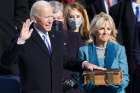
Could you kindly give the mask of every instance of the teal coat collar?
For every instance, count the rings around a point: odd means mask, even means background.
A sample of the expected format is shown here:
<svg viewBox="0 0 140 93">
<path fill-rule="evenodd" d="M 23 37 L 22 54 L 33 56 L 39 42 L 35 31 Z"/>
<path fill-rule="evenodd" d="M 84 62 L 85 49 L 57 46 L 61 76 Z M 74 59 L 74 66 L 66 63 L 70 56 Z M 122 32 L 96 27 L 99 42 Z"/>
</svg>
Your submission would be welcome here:
<svg viewBox="0 0 140 93">
<path fill-rule="evenodd" d="M 103 67 L 107 68 L 111 68 L 112 65 L 115 58 L 117 52 L 116 48 L 116 44 L 112 43 L 113 42 L 108 42 L 107 45 L 105 55 L 105 66 Z M 96 46 L 93 44 L 89 44 L 88 48 L 89 58 L 90 62 L 94 64 L 99 65 L 99 64 L 96 52 Z"/>
</svg>

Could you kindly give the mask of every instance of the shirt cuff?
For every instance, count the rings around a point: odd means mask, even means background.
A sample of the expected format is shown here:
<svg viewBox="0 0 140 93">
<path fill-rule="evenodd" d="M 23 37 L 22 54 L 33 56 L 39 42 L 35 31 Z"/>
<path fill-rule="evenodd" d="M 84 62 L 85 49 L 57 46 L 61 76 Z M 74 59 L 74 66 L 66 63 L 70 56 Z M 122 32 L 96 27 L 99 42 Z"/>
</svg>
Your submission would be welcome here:
<svg viewBox="0 0 140 93">
<path fill-rule="evenodd" d="M 82 68 L 83 70 L 88 63 L 89 65 L 89 62 L 87 61 L 83 61 L 82 64 Z"/>
<path fill-rule="evenodd" d="M 22 45 L 25 44 L 25 40 L 24 40 L 20 38 L 18 38 L 17 43 L 18 45 Z"/>
</svg>

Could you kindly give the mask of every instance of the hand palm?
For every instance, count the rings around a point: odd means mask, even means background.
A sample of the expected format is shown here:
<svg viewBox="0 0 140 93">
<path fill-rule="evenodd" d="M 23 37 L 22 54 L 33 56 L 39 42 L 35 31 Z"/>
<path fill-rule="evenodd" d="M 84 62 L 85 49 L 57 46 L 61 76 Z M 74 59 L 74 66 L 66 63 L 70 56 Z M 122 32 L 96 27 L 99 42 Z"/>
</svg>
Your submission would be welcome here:
<svg viewBox="0 0 140 93">
<path fill-rule="evenodd" d="M 25 40 L 29 39 L 33 30 L 32 28 L 30 31 L 30 26 L 32 23 L 28 18 L 24 24 L 23 23 L 22 29 L 20 35 L 20 39 L 21 37 L 24 41 Z"/>
</svg>

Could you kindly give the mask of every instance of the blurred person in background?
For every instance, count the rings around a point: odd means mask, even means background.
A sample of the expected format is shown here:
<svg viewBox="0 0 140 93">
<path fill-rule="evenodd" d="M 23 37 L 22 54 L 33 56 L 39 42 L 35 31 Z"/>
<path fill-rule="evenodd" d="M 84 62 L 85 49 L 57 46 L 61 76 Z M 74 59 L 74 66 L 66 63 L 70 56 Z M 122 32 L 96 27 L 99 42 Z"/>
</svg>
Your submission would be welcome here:
<svg viewBox="0 0 140 93">
<path fill-rule="evenodd" d="M 119 2 L 123 0 L 78 0 L 83 6 L 84 4 L 84 6 L 87 10 L 89 16 L 90 22 L 92 20 L 95 15 L 101 13 L 99 12 L 104 12 L 108 14 L 109 14 L 109 11 L 111 7 L 115 5 Z"/>
<path fill-rule="evenodd" d="M 63 34 L 64 26 L 64 21 L 63 8 L 64 8 L 63 3 L 62 3 L 58 1 L 50 1 L 50 3 L 53 9 L 53 20 L 54 18 L 52 28 L 53 32 L 54 31 L 62 32 Z"/>
<path fill-rule="evenodd" d="M 139 71 L 140 73 L 140 56 L 139 58 L 140 52 L 140 0 L 125 0 L 121 2 L 114 6 L 110 9 L 110 14 L 113 18 L 115 22 L 116 26 L 118 30 L 118 41 L 124 45 L 126 49 L 126 51 L 130 73 L 130 83 L 127 89 L 127 92 L 130 93 L 139 93 L 140 89 L 139 82 L 140 84 L 140 79 L 139 81 L 140 76 Z"/>
<path fill-rule="evenodd" d="M 67 85 L 63 87 L 64 93 L 81 93 L 82 91 L 79 87 L 79 77 L 78 72 L 82 70 L 81 69 L 78 63 L 78 53 L 79 47 L 87 43 L 89 39 L 89 22 L 88 17 L 86 11 L 83 7 L 83 6 L 77 3 L 72 3 L 74 4 L 67 4 L 64 9 L 64 16 L 65 18 L 64 23 L 65 27 L 64 34 L 64 47 L 65 45 L 64 67 L 65 68 L 63 82 L 64 80 L 64 85 Z"/>
</svg>

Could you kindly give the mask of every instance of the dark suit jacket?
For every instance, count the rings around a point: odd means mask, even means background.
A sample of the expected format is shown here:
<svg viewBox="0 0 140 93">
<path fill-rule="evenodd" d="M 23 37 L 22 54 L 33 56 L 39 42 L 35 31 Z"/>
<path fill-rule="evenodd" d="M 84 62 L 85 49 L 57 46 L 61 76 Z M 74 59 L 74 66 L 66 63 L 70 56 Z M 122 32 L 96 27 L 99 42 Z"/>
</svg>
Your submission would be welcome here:
<svg viewBox="0 0 140 93">
<path fill-rule="evenodd" d="M 88 15 L 90 20 L 92 20 L 94 16 L 102 11 L 102 12 L 106 12 L 105 5 L 104 4 L 104 0 L 79 0 L 79 2 L 83 4 L 87 10 Z"/>
<path fill-rule="evenodd" d="M 99 12 L 103 12 L 107 13 L 107 9 L 106 11 L 104 0 L 79 0 L 79 2 L 83 3 L 83 4 L 87 10 L 88 14 L 90 20 L 92 20 L 95 15 L 101 13 Z M 118 0 L 118 2 L 120 1 L 122 0 Z"/>
<path fill-rule="evenodd" d="M 64 40 L 65 50 L 65 54 L 64 61 L 65 59 L 64 67 L 70 70 L 76 71 L 80 71 L 81 70 L 80 67 L 77 67 L 81 65 L 77 64 L 78 62 L 78 55 L 79 47 L 83 45 L 84 43 L 84 42 L 81 37 L 80 33 L 78 32 L 66 31 L 68 32 L 64 32 L 64 36 L 65 42 Z"/>
<path fill-rule="evenodd" d="M 83 45 L 83 41 L 79 32 L 65 31 L 64 34 L 64 41 L 65 39 L 64 43 L 65 47 L 64 45 L 65 52 L 63 53 L 65 53 L 64 62 L 63 67 L 64 65 L 63 76 L 62 81 L 64 82 L 66 80 L 72 80 L 75 84 L 76 85 L 72 87 L 74 88 L 71 88 L 63 87 L 64 92 L 62 93 L 83 93 L 81 89 L 80 90 L 78 83 L 79 85 L 79 77 L 80 79 L 78 72 L 81 72 L 82 71 L 81 64 L 82 63 L 78 62 L 78 55 L 79 47 Z"/>
<path fill-rule="evenodd" d="M 121 2 L 114 6 L 110 9 L 110 13 L 114 20 L 118 29 L 118 41 L 124 45 L 126 49 L 127 58 L 128 60 L 129 68 L 131 75 L 134 71 L 135 72 L 136 65 L 134 64 L 137 63 L 138 60 L 140 60 L 139 57 L 140 56 L 136 54 L 140 54 L 138 50 L 137 53 L 132 50 L 134 50 L 135 34 L 134 36 L 136 23 L 136 18 L 133 11 L 131 3 L 131 1 L 123 1 L 125 2 Z M 137 56 L 134 56 L 135 55 Z"/>
<path fill-rule="evenodd" d="M 63 65 L 62 66 L 63 58 L 63 38 L 60 33 L 61 32 L 49 32 L 49 34 L 52 46 L 52 55 L 49 55 L 48 50 L 46 46 L 41 38 L 35 30 L 34 30 L 31 37 L 24 45 L 16 46 L 11 49 L 11 52 L 9 52 L 10 50 L 5 54 L 5 58 L 7 59 L 3 59 L 3 64 L 7 65 L 8 63 L 9 65 L 9 60 L 12 61 L 17 61 L 19 65 L 21 78 L 22 86 L 22 93 L 62 93 L 61 86 L 61 77 Z M 7 58 L 6 58 L 8 54 L 10 55 L 12 55 Z M 17 59 L 12 59 L 15 58 Z"/>
<path fill-rule="evenodd" d="M 133 12 L 132 6 L 130 1 L 123 1 L 125 2 L 121 2 L 116 5 L 110 9 L 110 14 L 113 18 L 118 29 L 119 33 L 119 38 L 118 38 L 121 43 L 125 45 L 127 52 L 127 54 L 131 52 L 133 50 L 131 50 L 133 46 L 134 40 L 134 36 L 135 26 L 136 18 Z"/>
<path fill-rule="evenodd" d="M 102 10 L 102 12 L 106 12 L 104 1 L 105 0 L 92 0 L 93 3 L 91 3 L 92 10 L 95 10 L 95 14 L 99 14 Z"/>
<path fill-rule="evenodd" d="M 15 37 L 15 35 L 16 35 L 18 31 L 16 31 L 16 28 L 20 29 L 22 24 L 25 18 L 26 19 L 27 17 L 29 12 L 28 9 L 28 5 L 27 0 L 1 0 L 0 3 L 0 12 L 1 10 L 0 17 L 0 60 L 4 50 L 7 49 L 8 46 L 11 40 L 11 38 Z M 8 73 L 5 68 L 4 70 L 3 67 L 2 68 L 0 64 L 0 74 L 4 73 Z M 0 63 L 1 65 L 1 61 Z"/>
<path fill-rule="evenodd" d="M 140 63 L 140 51 L 138 50 L 134 52 L 133 49 L 136 50 L 133 48 L 135 40 L 136 41 L 135 37 L 137 36 L 133 33 L 135 33 L 136 19 L 136 18 L 133 11 L 132 7 L 131 0 L 127 0 L 129 1 L 121 2 L 115 6 L 110 9 L 111 10 L 110 12 L 112 13 L 110 13 L 114 20 L 118 29 L 118 36 L 119 34 L 118 40 L 125 46 L 127 54 L 128 64 L 129 66 L 130 80 L 131 78 L 130 82 L 130 86 L 128 86 L 128 93 L 139 93 L 139 88 L 140 90 L 139 83 L 139 74 L 138 70 L 140 67 L 140 65 L 137 63 Z M 140 35 L 138 36 L 139 38 L 139 42 L 140 40 Z M 140 32 L 138 31 L 137 31 L 138 33 Z"/>
</svg>

